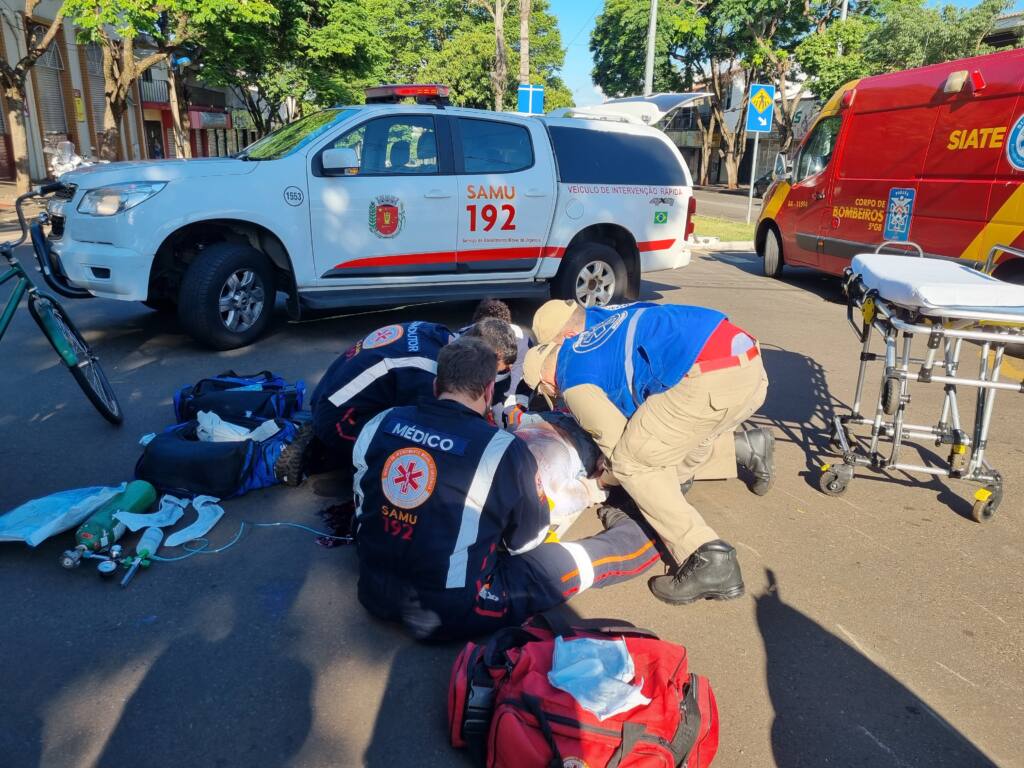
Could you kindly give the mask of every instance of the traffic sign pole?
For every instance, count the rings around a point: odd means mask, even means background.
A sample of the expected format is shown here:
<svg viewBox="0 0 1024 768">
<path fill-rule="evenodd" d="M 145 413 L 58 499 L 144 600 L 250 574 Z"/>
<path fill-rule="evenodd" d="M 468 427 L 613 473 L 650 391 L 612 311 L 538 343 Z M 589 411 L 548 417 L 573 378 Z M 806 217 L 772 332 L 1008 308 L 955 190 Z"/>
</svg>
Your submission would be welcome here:
<svg viewBox="0 0 1024 768">
<path fill-rule="evenodd" d="M 758 143 L 760 132 L 754 134 L 755 138 L 753 150 L 753 156 L 751 166 L 751 172 L 748 197 L 748 205 L 746 222 L 749 226 L 751 220 L 753 195 L 754 189 L 754 183 L 756 179 L 756 166 L 758 155 Z"/>
<path fill-rule="evenodd" d="M 767 84 L 753 84 L 750 89 L 746 119 L 746 132 L 754 134 L 753 158 L 751 163 L 750 182 L 746 223 L 749 224 L 751 219 L 754 184 L 757 179 L 756 173 L 759 137 L 761 133 L 769 133 L 772 128 L 774 106 L 775 86 Z"/>
</svg>

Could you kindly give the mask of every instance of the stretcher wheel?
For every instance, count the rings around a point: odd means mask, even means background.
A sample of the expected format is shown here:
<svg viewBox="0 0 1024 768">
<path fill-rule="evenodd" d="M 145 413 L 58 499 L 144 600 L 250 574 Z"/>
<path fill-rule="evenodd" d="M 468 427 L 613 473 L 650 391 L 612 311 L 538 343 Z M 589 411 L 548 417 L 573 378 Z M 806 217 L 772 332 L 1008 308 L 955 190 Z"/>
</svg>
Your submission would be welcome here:
<svg viewBox="0 0 1024 768">
<path fill-rule="evenodd" d="M 836 470 L 830 469 L 821 474 L 819 481 L 819 488 L 825 495 L 836 497 L 843 495 L 846 491 L 848 486 L 848 481 L 844 481 Z"/>
<path fill-rule="evenodd" d="M 971 516 L 975 522 L 982 523 L 990 521 L 994 515 L 1000 504 L 1002 499 L 1002 488 L 999 486 L 987 486 L 976 494 L 974 503 L 972 507 Z"/>
<path fill-rule="evenodd" d="M 900 379 L 891 377 L 885 379 L 882 390 L 881 399 L 883 410 L 886 415 L 893 415 L 897 410 L 900 400 Z"/>
</svg>

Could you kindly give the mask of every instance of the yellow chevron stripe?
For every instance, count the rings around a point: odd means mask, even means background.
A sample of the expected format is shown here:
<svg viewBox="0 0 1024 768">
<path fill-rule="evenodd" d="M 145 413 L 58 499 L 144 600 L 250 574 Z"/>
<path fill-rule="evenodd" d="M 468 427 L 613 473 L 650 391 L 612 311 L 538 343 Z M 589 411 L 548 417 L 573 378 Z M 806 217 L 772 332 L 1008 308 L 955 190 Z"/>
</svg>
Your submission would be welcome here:
<svg viewBox="0 0 1024 768">
<path fill-rule="evenodd" d="M 1012 245 L 1024 232 L 1024 183 L 1019 183 L 1016 189 L 993 216 L 991 220 L 984 225 L 971 242 L 961 253 L 960 258 L 981 261 L 986 258 L 990 249 L 995 245 Z"/>
<path fill-rule="evenodd" d="M 758 220 L 769 219 L 775 219 L 778 213 L 785 201 L 791 189 L 791 185 L 788 181 L 779 183 L 768 202 L 767 201 Z"/>
</svg>

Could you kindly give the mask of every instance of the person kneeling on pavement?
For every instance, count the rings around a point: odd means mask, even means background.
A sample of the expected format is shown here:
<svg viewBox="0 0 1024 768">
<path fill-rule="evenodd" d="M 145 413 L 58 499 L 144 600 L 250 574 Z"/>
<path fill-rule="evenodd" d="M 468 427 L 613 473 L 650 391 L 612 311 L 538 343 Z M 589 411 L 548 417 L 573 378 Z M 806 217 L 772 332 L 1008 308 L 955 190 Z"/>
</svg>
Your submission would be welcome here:
<svg viewBox="0 0 1024 768">
<path fill-rule="evenodd" d="M 711 480 L 732 479 L 737 477 L 737 465 L 749 471 L 754 478 L 749 490 L 758 495 L 766 495 L 774 484 L 774 436 L 769 429 L 762 427 L 746 429 L 741 425 L 731 434 L 723 434 L 715 441 L 710 457 L 684 487 L 685 493 L 694 480 Z M 611 317 L 618 311 L 626 307 L 634 308 L 658 306 L 650 301 L 612 307 L 583 307 L 571 300 L 550 300 L 542 305 L 535 313 L 532 325 L 532 331 L 538 345 L 574 338 Z"/>
<path fill-rule="evenodd" d="M 352 446 L 366 422 L 389 406 L 414 404 L 423 397 L 431 398 L 438 355 L 442 348 L 459 336 L 443 325 L 420 321 L 389 325 L 372 332 L 332 363 L 316 387 L 311 398 L 312 422 L 301 430 L 297 438 L 283 453 L 280 465 L 285 467 L 282 482 L 296 486 L 305 475 L 338 470 L 351 471 Z M 480 337 L 497 352 L 503 369 L 507 371 L 518 357 L 518 344 L 509 323 L 486 315 L 463 330 L 461 334 Z"/>
<path fill-rule="evenodd" d="M 386 410 L 367 422 L 354 447 L 357 552 L 359 559 L 358 597 L 370 613 L 382 619 L 401 622 L 418 640 L 433 640 L 476 635 L 523 622 L 529 616 L 553 607 L 590 587 L 606 587 L 643 572 L 659 559 L 658 551 L 639 526 L 622 511 L 605 506 L 599 514 L 606 531 L 577 542 L 546 542 L 551 516 L 533 456 L 524 442 L 488 423 L 484 415 L 492 400 L 497 364 L 495 352 L 480 339 L 461 338 L 439 351 L 434 400 Z"/>
<path fill-rule="evenodd" d="M 679 484 L 698 472 L 711 456 L 715 442 L 751 416 L 764 403 L 768 383 L 756 340 L 714 309 L 675 305 L 634 305 L 614 309 L 606 319 L 579 334 L 531 349 L 524 364 L 524 379 L 552 399 L 560 396 L 583 428 L 589 432 L 609 460 L 611 472 L 658 532 L 679 567 L 672 573 L 651 579 L 648 586 L 657 598 L 675 605 L 702 599 L 730 599 L 744 594 L 744 584 L 734 548 L 722 540 L 684 496 Z"/>
</svg>

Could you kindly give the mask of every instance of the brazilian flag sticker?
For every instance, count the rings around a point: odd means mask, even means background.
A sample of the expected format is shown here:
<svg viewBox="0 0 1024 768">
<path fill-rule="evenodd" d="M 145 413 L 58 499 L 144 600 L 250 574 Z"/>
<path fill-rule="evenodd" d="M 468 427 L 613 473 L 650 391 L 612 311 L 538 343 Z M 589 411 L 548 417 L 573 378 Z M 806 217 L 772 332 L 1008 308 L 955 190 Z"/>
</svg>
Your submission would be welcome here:
<svg viewBox="0 0 1024 768">
<path fill-rule="evenodd" d="M 668 211 L 655 211 L 653 221 L 654 224 L 668 224 Z"/>
</svg>

